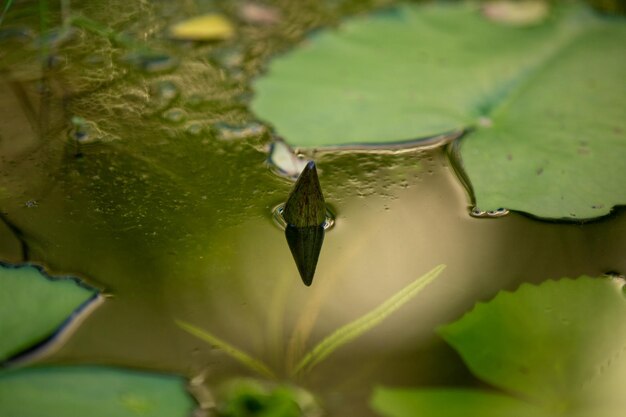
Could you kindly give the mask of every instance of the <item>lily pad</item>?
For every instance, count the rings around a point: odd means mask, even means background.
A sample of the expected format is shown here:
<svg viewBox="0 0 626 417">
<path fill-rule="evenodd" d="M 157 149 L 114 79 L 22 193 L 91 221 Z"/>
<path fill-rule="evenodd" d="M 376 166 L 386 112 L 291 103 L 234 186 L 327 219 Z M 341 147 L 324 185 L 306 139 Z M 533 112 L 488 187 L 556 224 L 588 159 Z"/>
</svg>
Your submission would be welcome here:
<svg viewBox="0 0 626 417">
<path fill-rule="evenodd" d="M 384 416 L 389 417 L 413 417 L 421 415 L 432 417 L 464 417 L 469 416 L 492 417 L 546 417 L 551 416 L 539 407 L 506 395 L 475 390 L 461 389 L 399 389 L 377 388 L 372 399 L 372 406 Z"/>
<path fill-rule="evenodd" d="M 616 417 L 622 415 L 626 401 L 620 390 L 626 380 L 626 298 L 621 280 L 581 277 L 575 280 L 566 279 L 546 282 L 538 286 L 524 284 L 514 293 L 502 292 L 490 302 L 476 305 L 475 309 L 456 322 L 441 328 L 440 333 L 460 354 L 472 372 L 478 377 L 511 395 L 469 389 L 435 390 L 378 390 L 372 405 L 385 416 L 408 416 L 407 412 L 420 410 L 424 415 L 435 416 L 489 415 L 483 413 L 485 407 L 501 408 L 503 416 L 545 415 L 550 416 L 593 416 Z M 460 401 L 465 405 L 452 412 L 449 405 Z"/>
<path fill-rule="evenodd" d="M 84 308 L 98 298 L 98 292 L 94 289 L 80 283 L 74 278 L 53 278 L 46 275 L 39 269 L 33 266 L 16 266 L 0 265 L 0 331 L 0 363 L 5 361 L 25 350 L 45 341 L 54 335 L 57 330 L 71 320 Z"/>
<path fill-rule="evenodd" d="M 2 373 L 0 375 L 0 414 L 6 416 L 35 417 L 47 416 L 64 417 L 80 417 L 84 416 L 99 417 L 130 417 L 134 416 L 151 417 L 164 417 L 189 416 L 193 406 L 193 400 L 186 392 L 184 379 L 176 376 L 153 374 L 112 368 L 82 367 L 56 367 L 32 368 Z"/>
<path fill-rule="evenodd" d="M 613 206 L 626 203 L 626 179 L 620 173 L 626 169 L 626 88 L 622 80 L 626 67 L 623 46 L 626 41 L 626 25 L 623 19 L 602 19 L 581 6 L 558 7 L 543 21 L 526 28 L 488 20 L 476 5 L 466 4 L 438 4 L 397 7 L 384 13 L 351 19 L 337 29 L 316 34 L 291 53 L 275 58 L 270 64 L 268 74 L 255 82 L 256 95 L 251 106 L 259 117 L 273 124 L 277 132 L 295 147 L 317 147 L 392 144 L 466 129 L 460 154 L 472 185 L 478 208 L 487 211 L 505 207 L 549 218 L 589 218 L 607 214 Z"/>
</svg>

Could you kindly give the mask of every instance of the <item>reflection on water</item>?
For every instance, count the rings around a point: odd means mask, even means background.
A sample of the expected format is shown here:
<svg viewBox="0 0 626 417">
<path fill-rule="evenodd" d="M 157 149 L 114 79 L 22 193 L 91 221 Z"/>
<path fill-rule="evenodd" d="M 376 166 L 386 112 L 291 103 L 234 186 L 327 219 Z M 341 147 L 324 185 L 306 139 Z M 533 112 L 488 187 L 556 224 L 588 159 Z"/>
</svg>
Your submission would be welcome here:
<svg viewBox="0 0 626 417">
<path fill-rule="evenodd" d="M 312 283 L 320 254 L 324 240 L 325 230 L 323 225 L 302 227 L 297 227 L 289 224 L 285 230 L 286 240 L 295 262 L 301 278 L 306 286 L 310 286 Z"/>
<path fill-rule="evenodd" d="M 306 156 L 316 161 L 325 198 L 336 216 L 333 232 L 326 235 L 312 287 L 303 286 L 282 231 L 273 224 L 272 209 L 284 201 L 294 183 L 268 169 L 266 149 L 272 140 L 266 128 L 258 129 L 246 107 L 248 78 L 258 73 L 269 55 L 283 49 L 315 25 L 335 22 L 339 15 L 362 6 L 314 6 L 304 15 L 300 5 L 285 6 L 280 15 L 293 19 L 273 26 L 244 27 L 236 43 L 244 58 L 233 63 L 245 76 L 224 70 L 207 57 L 233 45 L 207 44 L 174 46 L 152 35 L 185 14 L 214 11 L 207 1 L 181 5 L 116 2 L 104 11 L 101 2 L 85 2 L 84 14 L 153 42 L 181 60 L 174 71 L 162 73 L 142 73 L 118 58 L 129 52 L 87 31 L 67 41 L 72 48 L 58 52 L 67 65 L 41 72 L 36 50 L 19 49 L 14 40 L 4 41 L 0 100 L 4 114 L 0 118 L 0 206 L 5 223 L 0 234 L 0 258 L 10 262 L 31 261 L 45 266 L 51 273 L 77 275 L 112 295 L 47 362 L 103 363 L 180 372 L 191 377 L 202 373 L 211 384 L 248 373 L 223 353 L 185 333 L 173 321 L 179 319 L 198 325 L 268 364 L 283 375 L 308 348 L 339 327 L 367 312 L 439 263 L 449 266 L 433 284 L 375 329 L 335 353 L 298 383 L 319 395 L 331 415 L 367 415 L 366 399 L 374 385 L 460 385 L 472 381 L 459 358 L 435 336 L 434 328 L 459 317 L 477 301 L 490 299 L 500 289 L 515 289 L 521 282 L 539 282 L 552 278 L 626 271 L 626 215 L 622 213 L 588 224 L 565 224 L 537 221 L 516 213 L 500 218 L 469 217 L 470 199 L 455 175 L 443 149 L 357 152 L 348 150 L 308 151 Z M 70 137 L 82 128 L 104 139 L 79 145 Z M 15 25 L 37 28 L 24 14 Z M 186 120 L 171 120 L 180 109 Z M 229 137 L 223 137 L 226 126 L 234 127 Z M 89 121 L 85 126 L 71 121 Z M 234 12 L 225 4 L 224 13 Z"/>
</svg>

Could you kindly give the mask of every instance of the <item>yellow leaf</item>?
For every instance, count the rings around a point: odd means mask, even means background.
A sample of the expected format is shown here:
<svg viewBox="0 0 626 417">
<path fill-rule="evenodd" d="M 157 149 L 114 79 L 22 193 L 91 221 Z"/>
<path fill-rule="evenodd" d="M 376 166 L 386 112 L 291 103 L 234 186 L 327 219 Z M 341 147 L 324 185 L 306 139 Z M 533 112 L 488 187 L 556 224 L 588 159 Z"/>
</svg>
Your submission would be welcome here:
<svg viewBox="0 0 626 417">
<path fill-rule="evenodd" d="M 206 14 L 183 21 L 171 27 L 170 32 L 171 37 L 175 39 L 186 40 L 197 40 L 201 41 L 220 40 L 228 39 L 233 37 L 235 32 L 233 25 L 228 19 L 218 14 Z"/>
</svg>

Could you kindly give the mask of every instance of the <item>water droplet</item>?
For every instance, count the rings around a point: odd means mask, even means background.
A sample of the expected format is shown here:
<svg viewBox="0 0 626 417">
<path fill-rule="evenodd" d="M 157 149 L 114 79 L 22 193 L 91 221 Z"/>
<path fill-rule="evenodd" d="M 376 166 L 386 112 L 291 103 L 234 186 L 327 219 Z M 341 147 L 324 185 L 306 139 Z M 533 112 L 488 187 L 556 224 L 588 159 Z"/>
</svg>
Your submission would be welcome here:
<svg viewBox="0 0 626 417">
<path fill-rule="evenodd" d="M 185 111 L 179 108 L 172 108 L 165 111 L 160 115 L 163 119 L 173 123 L 179 123 L 185 120 L 186 119 L 186 115 Z"/>
<path fill-rule="evenodd" d="M 196 136 L 201 135 L 199 134 L 203 133 L 204 129 L 203 125 L 199 122 L 195 121 L 188 123 L 185 128 L 185 131 L 191 135 Z"/>
<path fill-rule="evenodd" d="M 470 212 L 470 215 L 474 217 L 484 217 L 485 213 L 486 212 L 481 210 L 477 207 L 473 207 Z"/>
<path fill-rule="evenodd" d="M 269 163 L 275 173 L 282 176 L 287 177 L 295 181 L 310 160 L 298 156 L 282 139 L 276 139 L 270 146 L 269 154 L 267 162 Z"/>
<path fill-rule="evenodd" d="M 481 218 L 495 218 L 502 217 L 509 214 L 509 210 L 503 208 L 499 208 L 495 210 L 484 211 L 476 207 L 471 209 L 470 214 L 472 217 Z"/>
</svg>

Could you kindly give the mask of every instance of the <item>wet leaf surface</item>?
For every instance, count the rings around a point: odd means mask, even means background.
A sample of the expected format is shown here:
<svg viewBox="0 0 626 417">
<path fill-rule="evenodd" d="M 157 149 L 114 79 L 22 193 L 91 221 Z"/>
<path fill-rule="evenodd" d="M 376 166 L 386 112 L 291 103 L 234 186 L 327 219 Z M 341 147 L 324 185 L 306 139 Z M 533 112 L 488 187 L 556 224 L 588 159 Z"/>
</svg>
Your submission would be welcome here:
<svg viewBox="0 0 626 417">
<path fill-rule="evenodd" d="M 397 7 L 382 13 L 350 19 L 335 29 L 316 33 L 291 52 L 277 57 L 271 62 L 267 74 L 255 81 L 252 109 L 293 146 L 314 148 L 341 145 L 367 145 L 407 141 L 465 129 L 472 130 L 464 137 L 460 153 L 480 211 L 494 211 L 501 207 L 527 212 L 539 217 L 576 219 L 597 217 L 609 213 L 613 206 L 626 203 L 626 180 L 619 173 L 626 169 L 626 97 L 622 75 L 626 70 L 622 46 L 626 40 L 626 23 L 621 19 L 601 19 L 582 7 L 557 7 L 549 19 L 524 29 L 487 20 L 474 5 L 435 5 Z"/>
</svg>

